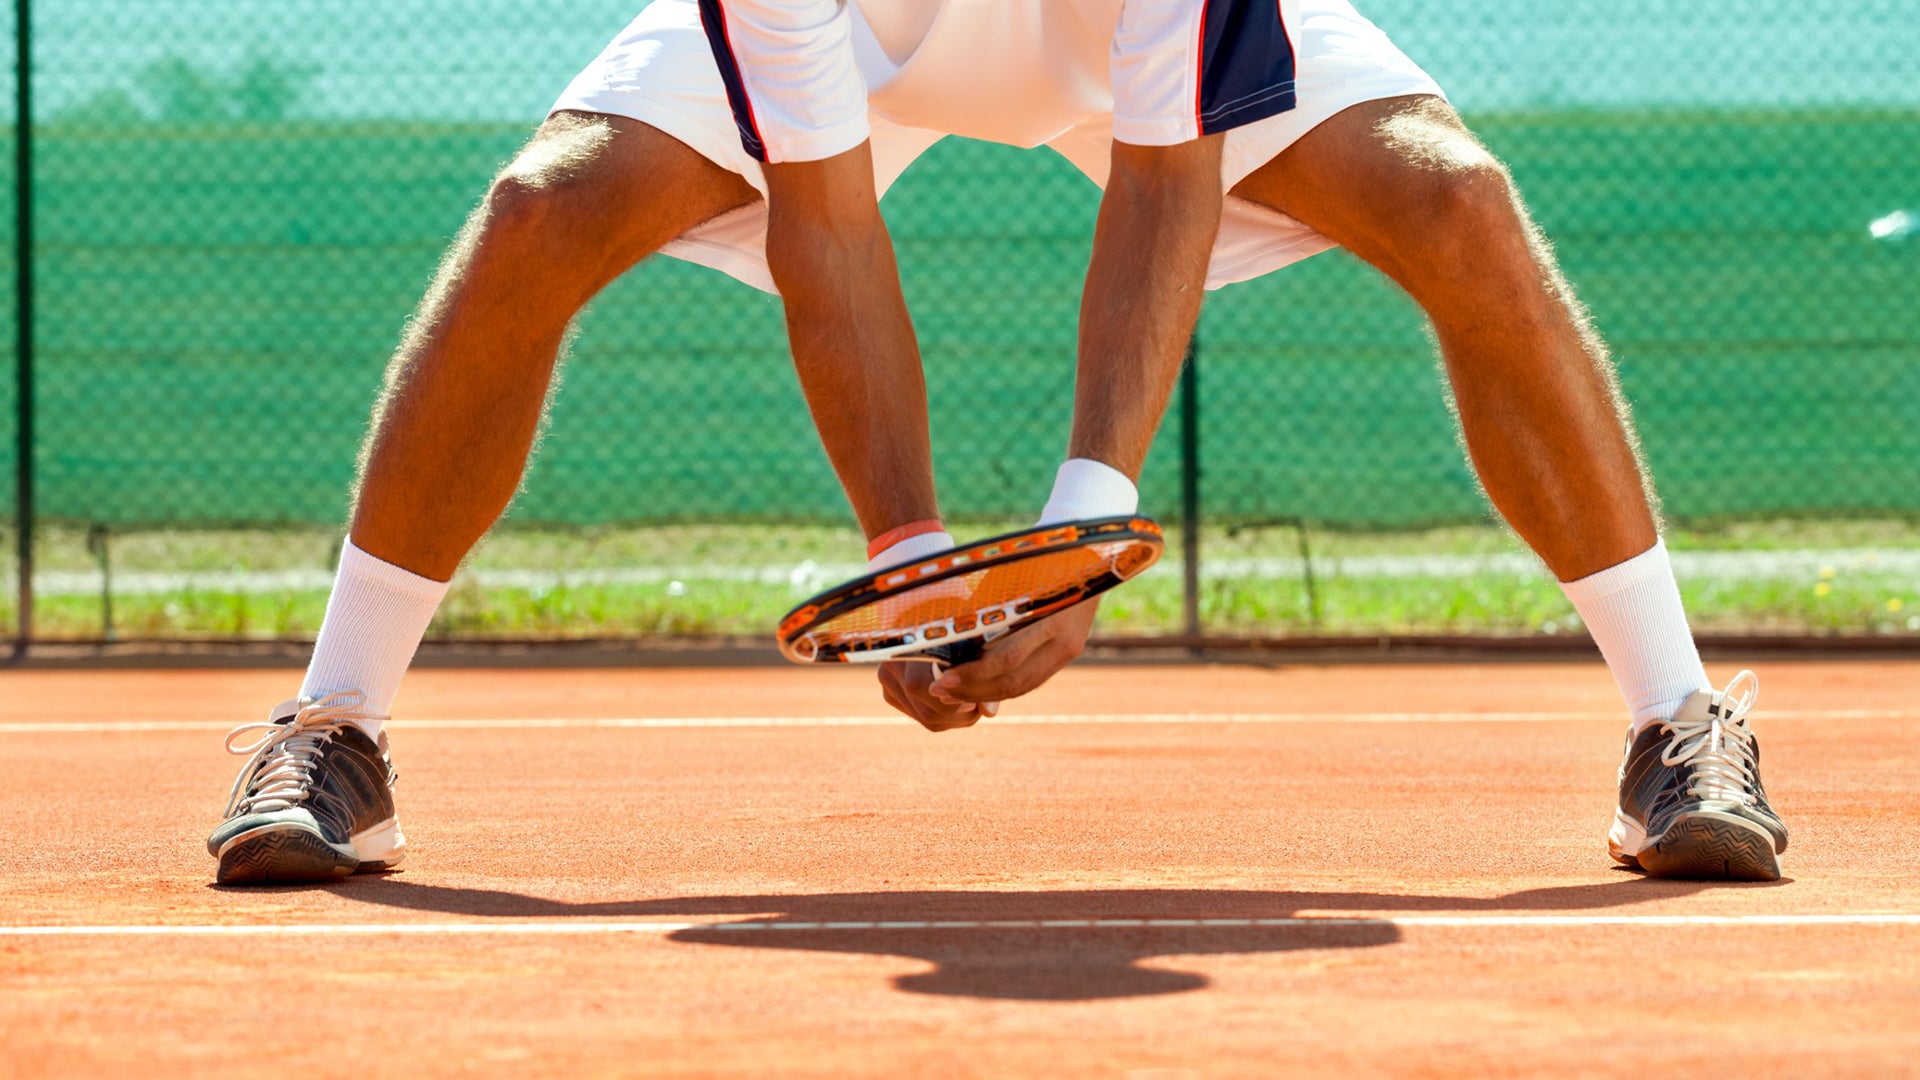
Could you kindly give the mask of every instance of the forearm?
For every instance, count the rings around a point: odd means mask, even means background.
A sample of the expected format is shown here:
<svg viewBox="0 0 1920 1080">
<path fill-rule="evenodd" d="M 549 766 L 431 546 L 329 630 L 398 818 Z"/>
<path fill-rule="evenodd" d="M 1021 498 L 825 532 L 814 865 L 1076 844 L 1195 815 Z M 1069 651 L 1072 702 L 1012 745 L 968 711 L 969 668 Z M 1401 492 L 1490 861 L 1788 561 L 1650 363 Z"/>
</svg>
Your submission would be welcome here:
<svg viewBox="0 0 1920 1080">
<path fill-rule="evenodd" d="M 1099 213 L 1081 311 L 1074 419 L 1070 457 L 1098 460 L 1137 480 L 1169 398 L 1202 304 L 1208 262 L 1218 232 L 1221 212 L 1220 140 L 1218 136 L 1176 146 L 1146 147 L 1115 143 L 1113 170 Z"/>
<path fill-rule="evenodd" d="M 893 248 L 876 206 L 869 149 L 865 146 L 822 162 L 769 166 L 770 212 L 767 259 L 785 304 L 790 343 L 801 386 L 829 457 L 868 538 L 907 523 L 938 517 L 931 461 L 925 384 L 916 339 L 900 288 Z"/>
</svg>

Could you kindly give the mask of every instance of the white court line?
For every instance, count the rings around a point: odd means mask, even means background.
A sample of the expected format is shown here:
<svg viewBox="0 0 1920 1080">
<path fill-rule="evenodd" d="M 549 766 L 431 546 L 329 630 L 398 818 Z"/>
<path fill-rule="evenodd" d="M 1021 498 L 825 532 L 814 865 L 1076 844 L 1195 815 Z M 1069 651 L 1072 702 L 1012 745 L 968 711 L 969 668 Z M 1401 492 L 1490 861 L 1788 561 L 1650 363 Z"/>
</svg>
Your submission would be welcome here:
<svg viewBox="0 0 1920 1080">
<path fill-rule="evenodd" d="M 655 935 L 694 931 L 768 933 L 921 930 L 1180 929 L 1397 927 L 1402 928 L 1459 928 L 1720 927 L 1920 926 L 1920 913 L 1863 913 L 1859 914 L 1693 915 L 1575 915 L 1218 918 L 1196 919 L 1091 919 L 802 922 L 798 921 L 680 922 L 489 922 L 354 924 L 211 924 L 0 927 L 0 937 L 191 936 L 552 935 L 638 934 Z"/>
<path fill-rule="evenodd" d="M 1362 712 L 1098 714 L 1005 714 L 986 722 L 993 726 L 1097 725 L 1105 724 L 1184 725 L 1227 724 L 1355 724 L 1544 723 L 1625 722 L 1620 712 Z M 911 725 L 904 717 L 892 715 L 803 717 L 797 716 L 606 718 L 525 718 L 396 720 L 389 726 L 396 731 L 441 730 L 640 729 L 894 727 Z M 225 731 L 238 721 L 128 721 L 24 722 L 0 723 L 0 734 L 180 732 Z M 1920 713 L 1882 710 L 1765 710 L 1762 721 L 1920 720 Z"/>
</svg>

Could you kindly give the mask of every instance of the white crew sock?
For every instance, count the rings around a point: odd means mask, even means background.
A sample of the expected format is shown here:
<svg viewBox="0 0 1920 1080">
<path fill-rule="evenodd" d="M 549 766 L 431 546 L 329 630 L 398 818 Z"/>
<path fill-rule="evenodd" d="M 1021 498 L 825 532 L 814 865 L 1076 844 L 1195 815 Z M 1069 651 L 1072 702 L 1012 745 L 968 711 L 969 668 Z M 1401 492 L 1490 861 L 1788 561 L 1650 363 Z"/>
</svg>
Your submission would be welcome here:
<svg viewBox="0 0 1920 1080">
<path fill-rule="evenodd" d="M 952 536 L 943 530 L 912 536 L 892 544 L 871 557 L 868 565 L 871 573 L 895 567 L 951 549 L 956 545 Z"/>
<path fill-rule="evenodd" d="M 1711 687 L 1689 628 L 1663 539 L 1648 551 L 1615 566 L 1561 586 L 1595 639 L 1632 713 L 1634 732 L 1672 717 L 1690 694 Z"/>
<path fill-rule="evenodd" d="M 1073 458 L 1063 463 L 1057 471 L 1055 486 L 1038 522 L 1043 526 L 1066 521 L 1131 515 L 1138 510 L 1138 492 L 1136 486 L 1125 474 L 1101 462 L 1084 458 Z"/>
<path fill-rule="evenodd" d="M 302 698 L 315 698 L 338 691 L 356 689 L 364 692 L 370 719 L 358 723 L 376 740 L 382 722 L 432 617 L 449 586 L 387 563 L 358 548 L 349 538 L 342 548 L 336 580 L 300 694 Z"/>
</svg>

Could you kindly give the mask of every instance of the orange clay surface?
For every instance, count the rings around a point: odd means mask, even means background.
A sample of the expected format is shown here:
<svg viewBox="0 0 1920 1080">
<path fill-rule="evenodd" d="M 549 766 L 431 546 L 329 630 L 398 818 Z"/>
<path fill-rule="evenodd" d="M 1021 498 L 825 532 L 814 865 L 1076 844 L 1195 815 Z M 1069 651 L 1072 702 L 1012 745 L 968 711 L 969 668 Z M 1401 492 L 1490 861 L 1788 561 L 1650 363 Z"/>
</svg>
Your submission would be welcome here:
<svg viewBox="0 0 1920 1080">
<path fill-rule="evenodd" d="M 1240 1076 L 1890 1076 L 1920 1068 L 1920 664 L 1768 662 L 1757 717 L 1770 789 L 1794 833 L 1781 884 L 1660 883 L 1611 866 L 1604 849 L 1623 725 L 1614 688 L 1598 663 L 1077 667 L 977 729 L 934 736 L 884 713 L 869 672 L 853 670 L 421 670 L 409 679 L 391 726 L 411 857 L 400 872 L 312 888 L 216 889 L 204 846 L 239 762 L 220 748 L 226 726 L 259 717 L 297 683 L 295 671 L 0 671 L 0 1076 L 849 1076 L 1194 1078 Z"/>
</svg>

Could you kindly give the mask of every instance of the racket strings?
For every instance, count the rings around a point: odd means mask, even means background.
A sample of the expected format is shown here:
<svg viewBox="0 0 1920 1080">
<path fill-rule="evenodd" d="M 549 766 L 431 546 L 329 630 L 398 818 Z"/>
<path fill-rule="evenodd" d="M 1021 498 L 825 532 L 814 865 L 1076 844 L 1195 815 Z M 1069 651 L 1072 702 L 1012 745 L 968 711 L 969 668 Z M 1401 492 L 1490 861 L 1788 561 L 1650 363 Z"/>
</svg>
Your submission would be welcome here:
<svg viewBox="0 0 1920 1080">
<path fill-rule="evenodd" d="M 778 627 L 782 651 L 796 662 L 870 662 L 915 658 L 962 664 L 1003 633 L 1090 599 L 1142 573 L 1158 559 L 1162 549 L 1162 531 L 1151 519 L 1134 516 L 1064 523 L 995 537 L 858 579 L 813 598 L 789 612 Z"/>
<path fill-rule="evenodd" d="M 806 636 L 821 645 L 838 645 L 911 633 L 929 644 L 964 635 L 992 636 L 997 625 L 1009 625 L 1032 613 L 1081 596 L 1092 583 L 1122 572 L 1127 551 L 1141 546 L 1126 541 L 1072 548 L 993 566 L 922 585 L 909 585 L 899 592 L 824 623 Z"/>
</svg>

